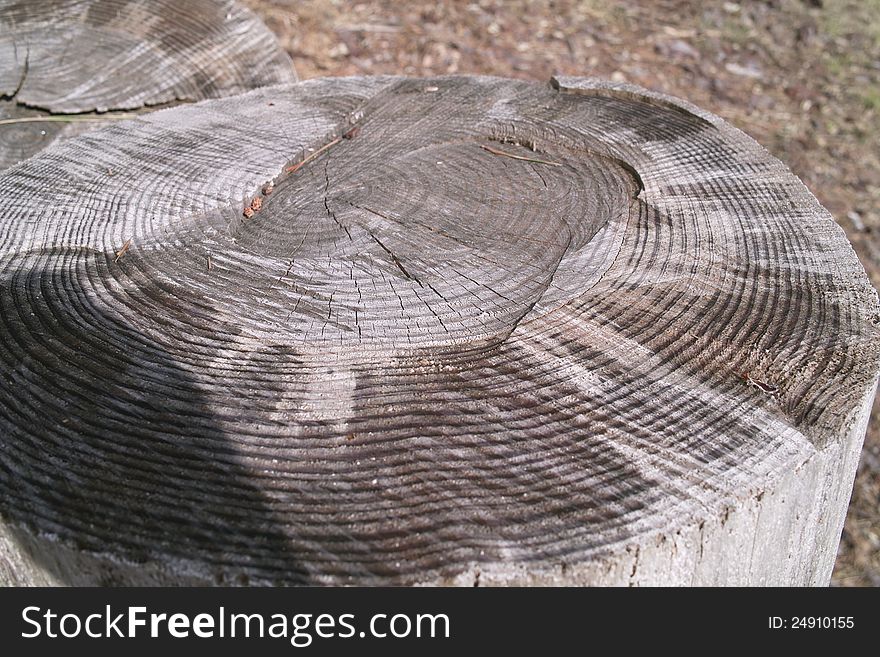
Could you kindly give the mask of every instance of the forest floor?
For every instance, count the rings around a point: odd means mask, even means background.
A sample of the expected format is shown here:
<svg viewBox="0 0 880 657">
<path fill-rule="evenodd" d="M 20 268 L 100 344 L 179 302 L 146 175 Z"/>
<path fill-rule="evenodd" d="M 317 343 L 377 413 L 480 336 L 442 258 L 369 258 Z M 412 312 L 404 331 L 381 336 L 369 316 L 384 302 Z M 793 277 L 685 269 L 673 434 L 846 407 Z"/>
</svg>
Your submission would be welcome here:
<svg viewBox="0 0 880 657">
<path fill-rule="evenodd" d="M 624 80 L 688 99 L 717 113 L 758 140 L 792 169 L 828 209 L 850 238 L 875 287 L 880 288 L 880 0 L 749 0 L 738 2 L 679 0 L 579 0 L 454 0 L 450 2 L 378 0 L 244 0 L 273 30 L 292 57 L 300 77 L 375 74 L 439 75 L 444 74 L 487 74 L 544 80 L 557 73 Z M 880 406 L 876 400 L 833 577 L 833 584 L 880 586 Z"/>
</svg>

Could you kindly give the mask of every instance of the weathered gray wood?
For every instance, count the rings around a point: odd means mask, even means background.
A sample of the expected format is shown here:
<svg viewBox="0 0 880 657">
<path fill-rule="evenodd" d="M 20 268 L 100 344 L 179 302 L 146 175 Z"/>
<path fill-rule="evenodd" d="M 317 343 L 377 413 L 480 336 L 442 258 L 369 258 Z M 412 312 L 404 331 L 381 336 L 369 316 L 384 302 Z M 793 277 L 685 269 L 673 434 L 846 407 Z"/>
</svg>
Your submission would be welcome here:
<svg viewBox="0 0 880 657">
<path fill-rule="evenodd" d="M 0 486 L 2 578 L 15 583 L 331 583 L 824 584 L 828 581 L 880 364 L 877 298 L 842 231 L 796 178 L 755 142 L 716 117 L 682 102 L 626 86 L 566 77 L 547 84 L 488 78 L 355 78 L 317 80 L 161 111 L 60 144 L 0 175 Z"/>
<path fill-rule="evenodd" d="M 297 80 L 289 57 L 257 16 L 232 0 L 32 0 L 22 1 L 0 0 L 0 119 L 128 110 L 232 95 L 262 86 Z M 37 123 L 0 124 L 0 169 L 25 158 L 54 141 L 84 131 L 82 122 L 67 124 L 41 122 Z"/>
</svg>

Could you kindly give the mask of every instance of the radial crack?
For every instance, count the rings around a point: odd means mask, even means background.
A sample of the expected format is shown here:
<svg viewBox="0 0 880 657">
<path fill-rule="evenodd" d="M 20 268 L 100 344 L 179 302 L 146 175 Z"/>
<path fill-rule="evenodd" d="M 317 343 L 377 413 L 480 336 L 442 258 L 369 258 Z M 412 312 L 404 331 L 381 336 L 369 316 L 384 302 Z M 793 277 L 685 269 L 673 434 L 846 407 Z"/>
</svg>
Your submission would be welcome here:
<svg viewBox="0 0 880 657">
<path fill-rule="evenodd" d="M 19 81 L 12 94 L 5 98 L 9 100 L 14 100 L 23 87 L 29 71 L 29 44 L 28 44 L 21 76 Z M 17 54 L 17 47 L 16 49 L 16 56 Z M 14 43 L 13 41 L 14 49 L 15 47 Z"/>
<path fill-rule="evenodd" d="M 350 241 L 354 241 L 347 226 L 342 223 L 338 218 L 335 213 L 330 207 L 329 202 L 329 189 L 330 183 L 328 170 L 329 160 L 325 160 L 324 169 L 325 187 L 323 195 L 323 204 L 327 213 L 334 221 L 337 225 L 345 231 Z"/>
<path fill-rule="evenodd" d="M 398 258 L 373 232 L 368 230 L 369 235 L 386 253 L 397 267 L 404 275 L 408 279 L 417 283 L 420 287 L 424 287 L 424 286 L 418 277 L 409 273 Z"/>
</svg>

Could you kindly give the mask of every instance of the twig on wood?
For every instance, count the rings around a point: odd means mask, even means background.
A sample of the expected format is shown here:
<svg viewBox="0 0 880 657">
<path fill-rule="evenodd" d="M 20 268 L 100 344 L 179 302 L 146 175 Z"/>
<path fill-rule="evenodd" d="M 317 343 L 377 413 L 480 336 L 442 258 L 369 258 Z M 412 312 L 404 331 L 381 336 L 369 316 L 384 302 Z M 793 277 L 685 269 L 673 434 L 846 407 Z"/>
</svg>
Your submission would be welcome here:
<svg viewBox="0 0 880 657">
<path fill-rule="evenodd" d="M 494 149 L 484 145 L 479 145 L 482 149 L 493 154 L 527 162 L 542 164 L 553 166 L 562 166 L 561 163 L 554 162 L 522 156 Z"/>
<path fill-rule="evenodd" d="M 120 250 L 116 252 L 116 256 L 113 263 L 117 263 L 125 254 L 129 249 L 131 245 L 133 238 L 129 238 L 123 245 Z"/>
<path fill-rule="evenodd" d="M 81 122 L 128 119 L 137 117 L 138 114 L 128 113 L 122 114 L 111 114 L 91 116 L 78 116 L 59 115 L 36 117 L 24 117 L 0 120 L 0 125 L 8 125 L 24 123 L 41 122 Z"/>
<path fill-rule="evenodd" d="M 744 372 L 739 375 L 746 383 L 748 385 L 754 386 L 766 393 L 771 394 L 778 392 L 778 387 L 776 385 L 758 380 L 752 377 L 750 373 Z"/>
<path fill-rule="evenodd" d="M 300 162 L 292 166 L 285 169 L 286 173 L 293 173 L 326 150 L 340 142 L 343 137 L 338 137 L 336 138 L 313 153 Z"/>
<path fill-rule="evenodd" d="M 253 199 L 248 207 L 243 210 L 244 217 L 249 219 L 253 217 L 262 207 L 262 198 L 258 196 Z"/>
</svg>

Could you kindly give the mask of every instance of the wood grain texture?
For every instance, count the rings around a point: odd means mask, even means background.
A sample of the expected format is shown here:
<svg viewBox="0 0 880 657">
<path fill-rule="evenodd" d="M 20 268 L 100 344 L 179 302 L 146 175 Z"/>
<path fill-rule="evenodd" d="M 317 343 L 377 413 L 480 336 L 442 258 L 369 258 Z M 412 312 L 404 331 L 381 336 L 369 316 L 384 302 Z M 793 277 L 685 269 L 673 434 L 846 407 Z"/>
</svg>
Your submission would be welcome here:
<svg viewBox="0 0 880 657">
<path fill-rule="evenodd" d="M 0 0 L 0 119 L 127 110 L 232 95 L 263 86 L 297 80 L 290 59 L 256 15 L 232 0 L 55 0 Z M 0 125 L 0 169 L 31 155 L 59 138 L 82 132 L 84 126 L 42 122 Z"/>
<path fill-rule="evenodd" d="M 547 84 L 491 78 L 344 78 L 315 80 L 157 112 L 81 136 L 0 173 L 0 492 L 5 581 L 24 583 L 339 583 L 824 584 L 830 574 L 880 362 L 877 297 L 839 226 L 790 172 L 747 136 L 701 109 L 638 88 L 565 77 Z"/>
</svg>

